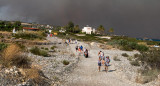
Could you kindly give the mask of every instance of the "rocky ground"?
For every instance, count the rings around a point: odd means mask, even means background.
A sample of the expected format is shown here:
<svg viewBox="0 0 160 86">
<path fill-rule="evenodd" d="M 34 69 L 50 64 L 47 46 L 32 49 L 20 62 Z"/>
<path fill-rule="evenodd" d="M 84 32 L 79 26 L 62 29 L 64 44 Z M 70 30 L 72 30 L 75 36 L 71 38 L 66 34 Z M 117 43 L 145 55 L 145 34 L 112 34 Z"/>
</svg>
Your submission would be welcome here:
<svg viewBox="0 0 160 86">
<path fill-rule="evenodd" d="M 62 40 L 55 37 L 49 38 L 51 37 L 46 38 L 51 41 L 56 47 L 57 45 L 57 48 L 55 48 L 55 52 L 51 52 L 48 54 L 52 55 L 50 57 L 46 57 L 38 56 L 32 54 L 28 55 L 34 59 L 34 64 L 39 66 L 40 70 L 41 69 L 45 76 L 52 80 L 53 80 L 53 81 L 55 85 L 59 85 L 66 79 L 65 75 L 66 77 L 71 70 L 75 67 L 78 62 L 78 56 L 77 56 L 74 54 L 73 53 L 70 49 L 71 49 L 69 45 L 65 44 L 66 43 Z M 63 62 L 65 60 L 69 62 L 69 65 L 64 65 Z M 48 46 L 44 46 L 50 48 L 48 47 L 54 46 L 52 45 L 46 45 Z"/>
<path fill-rule="evenodd" d="M 49 54 L 52 56 L 48 57 L 44 57 L 35 55 L 29 53 L 29 57 L 31 57 L 33 62 L 32 63 L 32 67 L 40 70 L 40 77 L 37 79 L 42 81 L 41 82 L 38 86 L 160 86 L 159 83 L 160 77 L 155 81 L 151 82 L 147 84 L 142 84 L 136 83 L 136 79 L 139 74 L 137 73 L 137 69 L 141 68 L 139 67 L 135 67 L 131 65 L 127 59 L 127 58 L 122 56 L 122 53 L 127 53 L 130 57 L 139 52 L 135 51 L 129 52 L 116 49 L 102 49 L 100 48 L 98 43 L 92 43 L 78 42 L 78 44 L 65 44 L 65 41 L 61 39 L 54 37 L 49 37 L 46 39 L 53 43 L 50 45 L 46 45 L 42 47 L 48 47 L 49 49 Z M 23 72 L 19 69 L 15 67 L 9 68 L 2 68 L 0 65 L 0 86 L 34 86 L 36 85 L 32 79 L 24 80 Z M 98 53 L 100 50 L 104 52 L 105 56 L 110 56 L 111 61 L 108 72 L 104 72 L 104 66 L 101 67 L 101 71 L 99 73 L 97 64 L 98 60 Z M 77 45 L 83 45 L 84 47 L 85 48 L 89 50 L 89 58 L 84 58 L 83 54 L 75 51 L 75 46 Z M 54 45 L 58 47 L 54 49 L 56 52 L 50 51 L 50 47 Z M 64 60 L 68 61 L 70 65 L 64 65 L 63 62 Z M 120 61 L 115 61 L 112 59 L 116 56 L 119 60 L 120 58 Z"/>
<path fill-rule="evenodd" d="M 66 83 L 62 85 L 65 86 L 159 86 L 155 81 L 147 84 L 139 84 L 135 82 L 136 78 L 138 74 L 137 73 L 137 69 L 140 67 L 135 67 L 131 65 L 127 59 L 127 58 L 122 56 L 122 53 L 126 53 L 131 56 L 139 52 L 135 51 L 130 52 L 118 50 L 116 49 L 106 50 L 99 48 L 97 43 L 91 43 L 91 45 L 89 45 L 83 42 L 79 42 L 79 45 L 83 45 L 85 48 L 89 49 L 89 58 L 84 58 L 84 56 L 82 55 L 80 55 L 80 62 L 79 62 L 77 67 L 74 69 L 73 73 L 70 74 L 66 80 Z M 104 66 L 102 66 L 102 68 L 100 72 L 98 72 L 98 68 L 97 64 L 98 60 L 98 53 L 101 49 L 104 52 L 105 56 L 110 56 L 111 61 L 109 69 L 109 71 L 107 72 L 104 71 Z M 113 58 L 115 56 L 116 56 L 122 61 L 114 61 Z M 74 47 L 78 44 L 73 44 L 69 46 L 71 46 L 72 50 L 74 50 Z M 75 53 L 74 51 L 75 55 L 79 55 L 76 51 Z"/>
<path fill-rule="evenodd" d="M 34 55 L 30 53 L 28 53 L 28 56 L 31 58 L 32 62 L 32 69 L 26 69 L 16 68 L 15 66 L 10 68 L 4 68 L 0 67 L 0 86 L 59 86 L 66 78 L 67 74 L 69 74 L 72 69 L 75 68 L 75 67 L 78 62 L 78 57 L 72 53 L 71 49 L 70 51 L 70 46 L 64 43 L 61 39 L 53 38 L 46 38 L 53 44 L 45 45 L 40 45 L 38 46 L 39 48 L 44 47 L 49 49 L 49 54 L 51 55 L 50 57 L 46 57 Z M 30 76 L 31 78 L 26 79 L 26 73 L 30 73 Z M 69 62 L 69 64 L 68 65 L 64 65 L 63 62 L 64 60 Z M 32 79 L 32 76 L 36 77 L 36 80 L 38 81 L 38 85 L 36 81 Z M 54 51 L 50 49 L 52 46 L 56 46 L 56 49 L 55 47 Z M 37 72 L 35 71 L 38 71 L 38 76 L 34 76 L 36 75 Z M 28 71 L 30 72 L 25 72 Z M 33 76 L 32 74 L 33 72 Z M 35 72 L 35 75 L 34 74 Z"/>
</svg>

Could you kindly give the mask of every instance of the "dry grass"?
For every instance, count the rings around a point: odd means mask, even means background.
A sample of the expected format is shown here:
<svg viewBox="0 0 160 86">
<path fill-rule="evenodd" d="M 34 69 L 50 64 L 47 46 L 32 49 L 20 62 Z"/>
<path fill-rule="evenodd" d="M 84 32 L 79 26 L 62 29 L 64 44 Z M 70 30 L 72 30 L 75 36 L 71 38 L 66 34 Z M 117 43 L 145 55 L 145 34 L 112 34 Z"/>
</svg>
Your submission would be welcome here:
<svg viewBox="0 0 160 86">
<path fill-rule="evenodd" d="M 12 63 L 12 59 L 16 57 L 16 56 L 20 54 L 20 49 L 17 45 L 13 44 L 9 46 L 3 51 L 2 56 L 2 58 L 4 62 L 3 61 L 3 65 L 9 67 Z"/>
<path fill-rule="evenodd" d="M 147 46 L 147 43 L 145 42 L 138 42 L 139 45 L 143 45 Z"/>
<path fill-rule="evenodd" d="M 3 51 L 2 57 L 6 60 L 12 59 L 13 58 L 17 55 L 20 54 L 20 49 L 17 45 L 13 44 L 9 46 Z"/>
<path fill-rule="evenodd" d="M 31 79 L 36 83 L 38 84 L 39 83 L 43 82 L 43 80 L 40 74 L 40 70 L 36 68 L 30 68 L 28 69 L 19 69 L 22 75 L 26 77 L 25 78 L 26 80 Z"/>
<path fill-rule="evenodd" d="M 0 31 L 0 33 L 7 34 L 13 34 L 10 32 L 4 31 Z"/>
<path fill-rule="evenodd" d="M 2 62 L 2 66 L 3 65 L 6 67 L 16 66 L 19 67 L 29 67 L 30 63 L 30 59 L 26 56 L 28 55 L 24 55 L 21 51 L 20 47 L 17 46 L 19 45 L 13 44 L 12 44 L 6 48 L 2 53 L 2 60 L 1 58 Z"/>
<path fill-rule="evenodd" d="M 39 71 L 40 70 L 36 69 L 30 68 L 32 69 L 26 69 L 25 72 L 26 75 L 25 76 L 29 79 L 36 79 L 37 78 L 38 80 L 39 76 L 40 78 Z"/>
</svg>

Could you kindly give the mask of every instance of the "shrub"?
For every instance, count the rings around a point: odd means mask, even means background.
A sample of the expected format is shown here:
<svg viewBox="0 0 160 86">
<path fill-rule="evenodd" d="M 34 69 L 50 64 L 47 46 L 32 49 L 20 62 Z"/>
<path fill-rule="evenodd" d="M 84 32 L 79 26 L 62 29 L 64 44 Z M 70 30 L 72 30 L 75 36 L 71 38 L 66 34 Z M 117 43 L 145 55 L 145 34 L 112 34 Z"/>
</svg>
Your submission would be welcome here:
<svg viewBox="0 0 160 86">
<path fill-rule="evenodd" d="M 137 58 L 141 56 L 141 54 L 134 54 L 134 58 Z"/>
<path fill-rule="evenodd" d="M 15 34 L 15 38 L 19 38 L 32 40 L 37 39 L 44 39 L 44 35 L 42 35 L 42 32 L 37 32 L 27 31 L 29 32 L 25 31 L 27 32 L 19 32 Z"/>
<path fill-rule="evenodd" d="M 1 61 L 2 59 L 2 65 L 6 66 L 4 67 L 9 67 L 14 66 L 21 67 L 25 68 L 30 66 L 30 60 L 27 56 L 27 55 L 22 54 L 20 47 L 16 46 L 18 45 L 13 44 L 9 46 L 3 51 Z"/>
<path fill-rule="evenodd" d="M 69 61 L 65 60 L 63 60 L 63 64 L 66 65 L 70 64 L 69 63 Z"/>
<path fill-rule="evenodd" d="M 141 69 L 140 72 L 143 76 L 147 76 L 146 77 L 145 83 L 149 82 L 153 80 L 155 80 L 155 79 L 158 75 L 159 73 L 160 75 L 160 69 L 159 71 L 160 63 L 160 50 L 155 49 L 151 49 L 153 50 L 150 50 L 146 52 L 141 52 L 141 55 L 140 53 L 137 59 L 137 60 L 141 61 L 141 63 L 143 67 L 142 71 Z"/>
<path fill-rule="evenodd" d="M 126 40 L 119 40 L 118 43 L 119 45 L 124 46 L 128 45 L 128 41 Z"/>
<path fill-rule="evenodd" d="M 44 49 L 44 47 L 41 47 L 41 49 Z"/>
<path fill-rule="evenodd" d="M 131 56 L 129 56 L 128 55 L 127 60 L 132 61 L 133 57 Z"/>
<path fill-rule="evenodd" d="M 126 45 L 127 46 L 122 46 L 121 50 L 130 51 L 134 50 L 132 49 Z"/>
<path fill-rule="evenodd" d="M 143 70 L 142 69 L 140 70 L 139 71 L 140 74 L 141 72 L 142 76 L 145 76 L 143 80 L 143 84 L 147 83 L 151 81 L 155 80 L 160 73 L 160 70 L 158 69 L 146 70 L 147 69 Z"/>
<path fill-rule="evenodd" d="M 17 44 L 19 48 L 21 48 L 22 51 L 26 51 L 27 50 L 26 46 L 21 43 L 15 43 Z"/>
<path fill-rule="evenodd" d="M 158 43 L 159 42 L 151 41 L 147 41 L 147 43 L 146 41 L 147 45 L 157 45 Z"/>
<path fill-rule="evenodd" d="M 7 44 L 1 43 L 0 44 L 0 51 L 1 51 L 6 48 L 7 48 Z"/>
<path fill-rule="evenodd" d="M 118 58 L 117 57 L 117 56 L 114 56 L 113 60 L 116 61 L 122 61 Z"/>
<path fill-rule="evenodd" d="M 149 50 L 148 52 L 141 52 L 141 56 L 137 59 L 144 63 L 148 63 L 146 64 L 152 68 L 158 68 L 160 65 L 160 50 L 155 50 L 157 49 L 153 50 Z"/>
<path fill-rule="evenodd" d="M 50 50 L 47 48 L 45 48 L 45 50 Z"/>
<path fill-rule="evenodd" d="M 17 55 L 16 57 L 12 59 L 12 65 L 14 65 L 18 67 L 27 68 L 31 67 L 30 66 L 31 59 L 28 58 L 27 55 Z"/>
<path fill-rule="evenodd" d="M 1 36 L 1 38 L 4 38 L 4 36 Z"/>
<path fill-rule="evenodd" d="M 58 47 L 55 46 L 52 46 L 51 49 L 53 50 Z"/>
<path fill-rule="evenodd" d="M 47 57 L 49 56 L 47 52 L 43 50 L 41 50 L 37 47 L 34 47 L 30 49 L 30 52 L 36 55 Z"/>
<path fill-rule="evenodd" d="M 134 66 L 140 66 L 139 62 L 136 60 L 135 61 L 131 61 L 130 64 Z"/>
<path fill-rule="evenodd" d="M 130 39 L 121 39 L 119 40 L 113 40 L 107 44 L 113 45 L 116 46 L 114 45 L 118 45 L 121 50 L 130 51 L 135 50 L 142 51 L 146 51 L 150 49 L 146 46 L 145 45 L 141 45 L 137 44 L 137 41 L 133 39 L 128 40 Z"/>
<path fill-rule="evenodd" d="M 147 46 L 143 45 L 137 45 L 136 49 L 140 51 L 148 51 L 149 49 Z"/>
<path fill-rule="evenodd" d="M 127 57 L 128 57 L 130 56 L 126 53 L 122 53 L 122 56 Z"/>
</svg>

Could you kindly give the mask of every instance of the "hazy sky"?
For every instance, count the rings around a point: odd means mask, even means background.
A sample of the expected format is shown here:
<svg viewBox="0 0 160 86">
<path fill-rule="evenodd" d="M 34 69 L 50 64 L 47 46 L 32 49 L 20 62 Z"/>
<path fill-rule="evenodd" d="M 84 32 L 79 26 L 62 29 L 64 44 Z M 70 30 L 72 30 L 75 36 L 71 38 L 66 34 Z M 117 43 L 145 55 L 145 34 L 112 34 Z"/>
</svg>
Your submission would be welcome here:
<svg viewBox="0 0 160 86">
<path fill-rule="evenodd" d="M 88 25 L 96 28 L 101 24 L 108 30 L 112 26 L 115 30 L 116 34 L 125 35 L 127 35 L 133 37 L 137 37 L 160 38 L 160 0 L 0 0 L 0 20 L 18 20 L 32 22 L 36 22 L 44 24 L 59 25 L 65 25 L 69 22 L 67 21 L 72 21 L 76 24 L 80 25 L 82 27 Z"/>
</svg>

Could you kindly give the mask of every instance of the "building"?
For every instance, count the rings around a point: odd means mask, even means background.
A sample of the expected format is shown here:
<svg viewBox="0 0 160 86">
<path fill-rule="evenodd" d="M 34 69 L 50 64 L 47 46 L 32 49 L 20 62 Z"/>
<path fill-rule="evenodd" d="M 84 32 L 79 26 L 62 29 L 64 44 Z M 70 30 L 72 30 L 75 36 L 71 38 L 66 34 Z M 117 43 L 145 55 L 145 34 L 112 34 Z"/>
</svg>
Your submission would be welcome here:
<svg viewBox="0 0 160 86">
<path fill-rule="evenodd" d="M 23 26 L 23 31 L 40 31 L 38 30 L 40 29 L 36 28 L 24 27 Z"/>
<path fill-rule="evenodd" d="M 82 29 L 82 32 L 88 34 L 90 34 L 95 33 L 95 29 L 92 29 L 92 27 L 89 27 L 88 25 Z"/>
<path fill-rule="evenodd" d="M 59 32 L 64 33 L 66 32 L 66 29 L 62 28 L 59 30 Z"/>
</svg>

